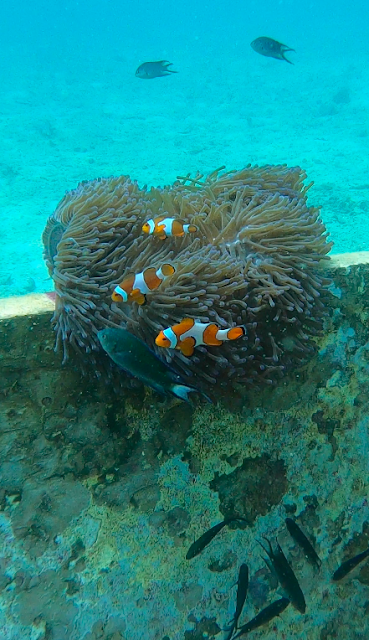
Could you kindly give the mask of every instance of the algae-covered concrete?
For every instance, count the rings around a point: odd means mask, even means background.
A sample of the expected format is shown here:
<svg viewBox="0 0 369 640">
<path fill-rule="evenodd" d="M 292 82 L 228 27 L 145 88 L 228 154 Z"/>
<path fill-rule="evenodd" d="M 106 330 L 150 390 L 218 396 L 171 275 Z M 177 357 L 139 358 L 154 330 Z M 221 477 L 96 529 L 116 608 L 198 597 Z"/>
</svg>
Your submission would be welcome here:
<svg viewBox="0 0 369 640">
<path fill-rule="evenodd" d="M 332 276 L 332 313 L 315 359 L 274 388 L 257 393 L 248 388 L 217 406 L 199 404 L 194 407 L 161 398 L 141 386 L 118 394 L 93 376 L 82 377 L 78 361 L 61 366 L 61 357 L 53 351 L 54 336 L 49 324 L 54 303 L 45 295 L 0 301 L 0 425 L 1 429 L 0 504 L 0 636 L 2 640 L 196 640 L 227 637 L 223 631 L 234 612 L 239 564 L 246 562 L 250 570 L 249 591 L 241 622 L 248 620 L 281 594 L 276 581 L 265 565 L 258 540 L 276 535 L 295 571 L 307 601 L 305 616 L 291 607 L 267 626 L 253 632 L 249 637 L 277 640 L 295 638 L 314 640 L 369 638 L 369 564 L 363 563 L 342 582 L 334 583 L 330 578 L 340 562 L 369 546 L 369 399 L 369 254 L 351 254 L 333 258 L 329 269 Z M 294 517 L 314 543 L 323 563 L 320 571 L 310 566 L 285 529 L 285 517 Z M 227 526 L 199 556 L 188 561 L 185 556 L 190 544 L 212 525 L 236 513 L 247 520 Z"/>
</svg>

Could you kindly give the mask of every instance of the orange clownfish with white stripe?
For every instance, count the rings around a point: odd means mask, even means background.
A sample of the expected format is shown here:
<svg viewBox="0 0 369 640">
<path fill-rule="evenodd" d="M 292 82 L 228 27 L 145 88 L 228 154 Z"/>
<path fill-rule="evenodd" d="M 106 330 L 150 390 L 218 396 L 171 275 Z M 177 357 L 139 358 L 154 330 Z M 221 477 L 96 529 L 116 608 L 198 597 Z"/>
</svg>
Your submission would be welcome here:
<svg viewBox="0 0 369 640">
<path fill-rule="evenodd" d="M 189 233 L 194 233 L 197 231 L 197 227 L 192 224 L 186 224 L 179 219 L 163 216 L 148 220 L 148 221 L 143 224 L 142 229 L 143 232 L 163 240 L 170 236 L 181 237 Z"/>
<path fill-rule="evenodd" d="M 245 335 L 245 329 L 241 326 L 237 326 L 230 329 L 222 329 L 217 325 L 213 323 L 204 323 L 188 318 L 184 318 L 180 323 L 161 331 L 156 338 L 155 344 L 160 347 L 179 349 L 185 356 L 192 356 L 195 347 L 200 345 L 217 346 L 221 345 L 223 341 L 234 340 Z"/>
<path fill-rule="evenodd" d="M 170 264 L 164 264 L 158 269 L 154 268 L 148 268 L 137 274 L 128 275 L 120 284 L 115 287 L 111 297 L 114 302 L 136 302 L 140 305 L 144 304 L 146 300 L 146 294 L 158 288 L 162 281 L 173 274 L 175 272 L 175 268 Z"/>
</svg>

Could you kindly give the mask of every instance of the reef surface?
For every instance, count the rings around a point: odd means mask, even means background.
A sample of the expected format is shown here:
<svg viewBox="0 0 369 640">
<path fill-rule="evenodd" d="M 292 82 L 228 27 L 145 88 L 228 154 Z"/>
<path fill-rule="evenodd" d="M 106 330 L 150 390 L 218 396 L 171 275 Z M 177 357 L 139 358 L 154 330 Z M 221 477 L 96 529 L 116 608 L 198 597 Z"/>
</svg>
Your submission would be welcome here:
<svg viewBox="0 0 369 640">
<path fill-rule="evenodd" d="M 327 275 L 332 277 L 332 312 L 312 360 L 285 378 L 275 389 L 232 391 L 220 405 L 188 404 L 164 399 L 139 385 L 116 394 L 112 388 L 92 375 L 83 378 L 74 356 L 64 365 L 54 351 L 54 336 L 50 327 L 51 310 L 7 314 L 5 306 L 0 315 L 0 392 L 1 396 L 0 541 L 1 637 L 5 640 L 175 640 L 224 639 L 223 630 L 234 614 L 238 568 L 245 561 L 250 569 L 249 593 L 241 620 L 242 624 L 282 594 L 263 561 L 257 539 L 277 537 L 298 577 L 308 607 L 304 616 L 291 607 L 251 637 L 269 640 L 297 637 L 310 640 L 361 639 L 368 636 L 369 569 L 365 562 L 341 582 L 333 583 L 330 578 L 341 561 L 367 548 L 369 536 L 368 478 L 369 264 L 365 255 L 355 259 L 346 256 L 333 259 Z M 315 546 L 323 563 L 319 572 L 309 565 L 284 527 L 284 517 L 294 517 Z M 236 513 L 247 520 L 226 527 L 200 555 L 189 561 L 184 557 L 192 542 L 217 522 Z"/>
</svg>

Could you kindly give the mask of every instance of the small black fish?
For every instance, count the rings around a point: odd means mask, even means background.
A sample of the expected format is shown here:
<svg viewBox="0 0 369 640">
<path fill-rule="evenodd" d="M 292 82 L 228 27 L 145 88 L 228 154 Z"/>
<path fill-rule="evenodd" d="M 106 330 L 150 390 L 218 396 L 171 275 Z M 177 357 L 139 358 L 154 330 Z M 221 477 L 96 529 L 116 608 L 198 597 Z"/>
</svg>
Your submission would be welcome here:
<svg viewBox="0 0 369 640">
<path fill-rule="evenodd" d="M 315 566 L 319 569 L 321 565 L 321 561 L 313 546 L 300 528 L 295 521 L 290 518 L 286 518 L 285 521 L 286 526 L 290 534 L 297 543 L 299 544 L 303 551 L 305 556 L 309 561 L 309 562 Z"/>
<path fill-rule="evenodd" d="M 251 42 L 251 47 L 258 53 L 264 56 L 286 61 L 291 64 L 294 64 L 286 58 L 284 54 L 289 51 L 295 52 L 295 50 L 271 38 L 267 37 L 260 37 Z"/>
<path fill-rule="evenodd" d="M 334 573 L 332 577 L 332 581 L 338 581 L 342 579 L 352 570 L 359 564 L 364 560 L 369 557 L 369 548 L 362 552 L 342 563 L 339 567 Z"/>
<path fill-rule="evenodd" d="M 238 621 L 242 611 L 246 598 L 248 589 L 249 579 L 249 574 L 248 567 L 245 563 L 240 566 L 239 573 L 237 583 L 238 586 L 236 600 L 236 607 L 234 616 L 229 630 L 229 634 L 226 639 L 227 640 L 231 639 L 235 629 L 237 628 Z"/>
<path fill-rule="evenodd" d="M 262 547 L 269 557 L 269 560 L 264 559 L 267 565 L 272 572 L 274 572 L 278 579 L 282 588 L 295 608 L 302 613 L 305 613 L 306 607 L 305 599 L 303 593 L 296 577 L 284 554 L 282 549 L 277 540 L 276 539 L 277 549 L 275 554 L 269 540 L 265 538 L 266 542 L 268 543 L 269 549 L 267 549 L 260 543 Z"/>
<path fill-rule="evenodd" d="M 240 627 L 239 632 L 234 636 L 233 640 L 269 622 L 275 617 L 280 615 L 287 607 L 290 603 L 290 600 L 284 597 L 283 597 L 275 601 L 266 607 L 258 614 L 251 620 L 244 625 Z"/>
<path fill-rule="evenodd" d="M 161 77 L 169 75 L 172 73 L 179 73 L 176 71 L 167 68 L 174 63 L 172 63 L 165 60 L 160 61 L 146 62 L 140 65 L 135 72 L 135 76 L 142 79 L 152 79 L 157 77 Z"/>
<path fill-rule="evenodd" d="M 138 338 L 123 328 L 107 328 L 98 332 L 97 336 L 102 347 L 114 362 L 125 371 L 142 381 L 145 385 L 150 387 L 164 395 L 171 394 L 185 401 L 189 402 L 189 393 L 193 392 L 198 393 L 203 393 L 192 386 L 185 384 L 183 379 L 175 372 L 165 362 L 158 358 L 154 352 L 143 342 Z M 210 402 L 212 401 L 205 394 L 201 394 Z"/>
<path fill-rule="evenodd" d="M 223 528 L 225 526 L 234 521 L 246 520 L 245 518 L 239 517 L 231 517 L 221 522 L 214 526 L 203 534 L 195 541 L 191 545 L 186 555 L 186 559 L 191 559 L 199 555 L 202 551 L 212 540 Z"/>
</svg>

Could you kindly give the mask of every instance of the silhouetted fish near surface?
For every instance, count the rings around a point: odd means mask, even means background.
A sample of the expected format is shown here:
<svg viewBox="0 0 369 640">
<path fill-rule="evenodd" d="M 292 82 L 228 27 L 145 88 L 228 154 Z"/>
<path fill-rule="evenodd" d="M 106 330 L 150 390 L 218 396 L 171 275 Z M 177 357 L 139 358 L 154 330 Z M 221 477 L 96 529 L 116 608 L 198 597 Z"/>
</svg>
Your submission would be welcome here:
<svg viewBox="0 0 369 640">
<path fill-rule="evenodd" d="M 233 640 L 247 633 L 269 622 L 274 618 L 282 613 L 287 607 L 290 603 L 290 600 L 284 597 L 283 597 L 276 601 L 275 601 L 266 607 L 258 614 L 251 620 L 244 625 L 239 628 L 239 632 L 233 637 Z"/>
<path fill-rule="evenodd" d="M 342 579 L 359 564 L 364 560 L 369 557 L 369 548 L 362 552 L 342 563 L 339 567 L 334 573 L 332 577 L 332 581 L 337 581 Z"/>
<path fill-rule="evenodd" d="M 309 561 L 309 562 L 315 566 L 319 569 L 321 565 L 321 561 L 313 546 L 300 528 L 295 521 L 290 518 L 286 518 L 285 521 L 286 526 L 290 534 L 303 550 L 305 556 Z"/>
<path fill-rule="evenodd" d="M 186 559 L 191 559 L 199 555 L 202 551 L 224 527 L 232 522 L 237 521 L 246 521 L 246 519 L 241 517 L 231 517 L 221 522 L 214 526 L 203 534 L 193 543 L 191 545 L 186 555 Z"/>
<path fill-rule="evenodd" d="M 246 599 L 248 589 L 249 579 L 249 574 L 248 567 L 245 563 L 240 566 L 237 584 L 238 585 L 236 601 L 236 607 L 234 616 L 229 629 L 229 633 L 226 640 L 230 640 L 232 638 L 234 631 L 237 627 L 238 621 L 242 612 L 243 607 Z"/>
<path fill-rule="evenodd" d="M 283 60 L 291 64 L 294 64 L 284 56 L 285 53 L 290 51 L 295 52 L 295 50 L 271 38 L 267 37 L 260 37 L 251 42 L 251 46 L 253 50 L 262 55 L 267 57 L 271 57 L 276 59 Z"/>
<path fill-rule="evenodd" d="M 191 392 L 201 393 L 210 403 L 211 401 L 206 395 L 194 387 L 185 384 L 181 377 L 174 372 L 167 364 L 157 357 L 153 351 L 143 342 L 138 338 L 123 328 L 107 328 L 98 332 L 97 336 L 102 347 L 110 357 L 120 368 L 141 380 L 144 384 L 165 395 L 171 394 L 185 401 L 189 401 L 188 394 Z"/>
<path fill-rule="evenodd" d="M 146 62 L 140 65 L 135 72 L 135 76 L 142 79 L 152 79 L 157 77 L 161 77 L 169 75 L 172 73 L 178 73 L 178 72 L 167 68 L 173 64 L 165 60 L 160 61 Z"/>
<path fill-rule="evenodd" d="M 303 593 L 296 577 L 284 554 L 282 548 L 276 540 L 277 550 L 278 551 L 274 552 L 270 542 L 266 537 L 265 539 L 270 549 L 266 549 L 259 541 L 259 543 L 267 554 L 270 560 L 264 559 L 264 560 L 271 571 L 274 572 L 282 588 L 295 608 L 302 613 L 305 613 L 306 607 L 305 599 Z"/>
</svg>

